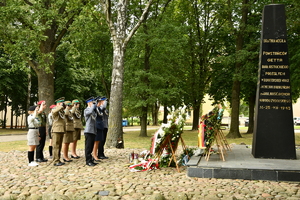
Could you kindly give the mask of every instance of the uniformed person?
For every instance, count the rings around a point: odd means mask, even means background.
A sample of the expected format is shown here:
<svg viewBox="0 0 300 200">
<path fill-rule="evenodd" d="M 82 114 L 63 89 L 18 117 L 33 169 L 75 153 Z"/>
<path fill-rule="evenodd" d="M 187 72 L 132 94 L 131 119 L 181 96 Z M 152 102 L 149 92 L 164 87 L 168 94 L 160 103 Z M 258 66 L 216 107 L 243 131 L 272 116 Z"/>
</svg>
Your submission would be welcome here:
<svg viewBox="0 0 300 200">
<path fill-rule="evenodd" d="M 96 126 L 97 130 L 94 144 L 93 151 L 92 156 L 93 154 L 93 160 L 97 162 L 100 162 L 100 158 L 99 160 L 98 155 L 99 144 L 103 137 L 103 131 L 104 127 L 103 122 L 103 114 L 101 108 L 100 110 L 101 101 L 101 97 L 97 97 L 96 100 L 97 104 L 96 111 L 97 116 L 96 119 Z"/>
<path fill-rule="evenodd" d="M 36 148 L 36 147 L 39 143 L 39 133 L 38 128 L 40 125 L 40 123 L 37 117 L 37 113 L 39 109 L 37 106 L 30 106 L 28 110 L 28 114 L 29 114 L 27 118 L 28 126 L 29 129 L 27 135 L 27 139 L 29 148 L 28 153 L 28 159 L 29 163 L 28 166 L 38 166 L 39 164 L 34 161 L 34 152 Z"/>
<path fill-rule="evenodd" d="M 39 131 L 39 136 L 40 138 L 39 145 L 37 145 L 36 150 L 36 161 L 39 162 L 47 162 L 48 160 L 44 158 L 43 150 L 44 150 L 46 139 L 46 130 L 47 116 L 45 112 L 46 106 L 46 101 L 43 100 L 38 102 L 38 108 L 39 106 L 38 114 L 37 116 L 40 122 Z"/>
<path fill-rule="evenodd" d="M 50 109 L 48 116 L 48 128 L 49 144 L 49 155 L 50 157 L 48 158 L 52 159 L 53 157 L 53 153 L 52 138 L 52 125 L 53 123 L 52 110 L 56 105 L 52 105 L 51 104 Z"/>
<path fill-rule="evenodd" d="M 72 102 L 73 107 L 72 108 L 71 112 L 73 116 L 74 124 L 73 141 L 71 144 L 71 158 L 78 159 L 81 157 L 77 155 L 76 150 L 77 145 L 77 141 L 81 139 L 81 131 L 83 127 L 82 123 L 80 107 L 80 103 L 78 99 L 74 99 Z"/>
<path fill-rule="evenodd" d="M 101 97 L 100 102 L 100 111 L 103 115 L 103 131 L 100 140 L 98 151 L 98 158 L 101 159 L 107 159 L 109 158 L 105 156 L 104 151 L 104 146 L 106 141 L 108 129 L 108 116 L 109 118 L 107 107 L 107 98 L 105 97 Z"/>
<path fill-rule="evenodd" d="M 86 165 L 90 166 L 94 166 L 97 164 L 93 162 L 92 154 L 95 138 L 97 130 L 96 129 L 96 115 L 97 117 L 96 110 L 96 104 L 94 101 L 94 97 L 90 97 L 90 98 L 86 100 L 87 105 L 88 105 L 86 109 L 84 111 L 84 115 L 86 123 L 85 130 L 84 129 L 85 141 L 85 149 Z"/>
<path fill-rule="evenodd" d="M 53 158 L 54 166 L 60 166 L 66 164 L 62 162 L 60 160 L 62 146 L 64 134 L 65 132 L 65 122 L 64 120 L 65 116 L 64 112 L 65 106 L 64 101 L 64 97 L 61 97 L 55 101 L 56 103 L 56 107 L 52 109 L 52 113 L 53 121 L 52 129 L 53 137 L 52 135 L 53 141 Z"/>
<path fill-rule="evenodd" d="M 65 101 L 66 108 L 64 112 L 65 112 L 65 123 L 66 129 L 65 127 L 65 132 L 63 140 L 63 160 L 66 162 L 71 162 L 70 158 L 68 156 L 69 144 L 74 141 L 73 140 L 74 124 L 72 113 L 71 114 L 72 105 L 71 101 Z"/>
</svg>

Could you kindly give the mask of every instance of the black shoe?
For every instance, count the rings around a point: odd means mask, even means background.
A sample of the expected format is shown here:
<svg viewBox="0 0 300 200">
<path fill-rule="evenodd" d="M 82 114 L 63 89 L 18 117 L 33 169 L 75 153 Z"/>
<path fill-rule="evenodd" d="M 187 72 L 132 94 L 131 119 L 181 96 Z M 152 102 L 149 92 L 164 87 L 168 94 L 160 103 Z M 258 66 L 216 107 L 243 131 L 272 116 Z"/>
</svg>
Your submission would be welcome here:
<svg viewBox="0 0 300 200">
<path fill-rule="evenodd" d="M 94 161 L 97 162 L 101 162 L 101 160 L 99 159 L 95 159 L 94 156 L 92 159 L 94 163 Z"/>
<path fill-rule="evenodd" d="M 78 159 L 81 157 L 79 156 L 75 156 L 71 155 L 71 158 Z"/>
<path fill-rule="evenodd" d="M 60 162 L 56 163 L 55 162 L 54 166 L 61 166 L 65 164 L 66 163 Z"/>
<path fill-rule="evenodd" d="M 91 166 L 95 166 L 96 164 L 91 162 L 89 163 L 88 163 L 85 165 Z"/>
<path fill-rule="evenodd" d="M 100 156 L 99 159 L 108 159 L 108 157 L 104 156 Z"/>
<path fill-rule="evenodd" d="M 63 158 L 63 161 L 66 162 L 72 162 L 74 160 L 67 160 Z"/>
<path fill-rule="evenodd" d="M 100 163 L 91 162 L 94 163 L 96 165 Z"/>
<path fill-rule="evenodd" d="M 45 159 L 42 159 L 40 158 L 35 161 L 37 162 L 47 162 L 49 160 Z"/>
</svg>

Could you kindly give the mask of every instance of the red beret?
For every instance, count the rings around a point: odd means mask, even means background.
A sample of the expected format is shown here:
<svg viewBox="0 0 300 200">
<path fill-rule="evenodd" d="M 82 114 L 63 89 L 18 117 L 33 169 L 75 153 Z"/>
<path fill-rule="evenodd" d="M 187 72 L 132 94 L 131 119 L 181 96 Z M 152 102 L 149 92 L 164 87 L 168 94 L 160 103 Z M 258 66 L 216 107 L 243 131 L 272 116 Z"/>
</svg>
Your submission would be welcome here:
<svg viewBox="0 0 300 200">
<path fill-rule="evenodd" d="M 57 106 L 55 105 L 51 105 L 50 108 L 51 109 Z"/>
<path fill-rule="evenodd" d="M 44 100 L 39 101 L 37 104 L 40 105 L 44 102 L 46 101 Z"/>
</svg>

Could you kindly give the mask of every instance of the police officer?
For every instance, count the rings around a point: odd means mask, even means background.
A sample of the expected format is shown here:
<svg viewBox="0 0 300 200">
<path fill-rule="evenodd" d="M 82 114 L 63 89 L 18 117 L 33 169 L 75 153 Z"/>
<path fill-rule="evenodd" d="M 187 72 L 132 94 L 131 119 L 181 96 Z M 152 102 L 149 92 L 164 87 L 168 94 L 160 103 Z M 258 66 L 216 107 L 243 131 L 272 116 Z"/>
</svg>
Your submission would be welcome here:
<svg viewBox="0 0 300 200">
<path fill-rule="evenodd" d="M 97 131 L 96 135 L 93 149 L 93 153 L 92 153 L 94 161 L 100 162 L 100 160 L 97 155 L 98 155 L 99 145 L 99 144 L 103 137 L 103 131 L 104 127 L 103 122 L 103 114 L 101 108 L 100 110 L 101 101 L 101 97 L 97 97 L 96 100 L 97 104 L 96 111 L 97 116 L 96 119 L 96 125 Z"/>
<path fill-rule="evenodd" d="M 81 117 L 81 112 L 79 108 L 80 108 L 80 103 L 78 99 L 74 99 L 72 102 L 73 107 L 72 108 L 71 112 L 73 116 L 74 124 L 73 141 L 71 144 L 71 158 L 78 159 L 81 157 L 77 155 L 76 150 L 77 145 L 77 141 L 81 139 L 81 131 L 83 127 Z"/>
<path fill-rule="evenodd" d="M 84 131 L 85 139 L 85 149 L 86 165 L 90 166 L 94 166 L 97 164 L 93 162 L 92 154 L 95 138 L 97 130 L 96 129 L 96 115 L 97 117 L 96 110 L 96 104 L 94 101 L 94 97 L 91 97 L 87 99 L 86 102 L 88 106 L 87 107 L 84 111 L 84 115 L 86 123 L 86 126 Z"/>
<path fill-rule="evenodd" d="M 39 131 L 39 136 L 40 138 L 39 145 L 37 145 L 36 150 L 36 162 L 47 162 L 48 160 L 44 158 L 43 152 L 45 144 L 46 138 L 46 130 L 47 116 L 45 112 L 44 111 L 46 108 L 46 101 L 43 100 L 38 102 L 38 108 L 39 106 L 38 114 L 37 116 L 40 122 Z"/>
<path fill-rule="evenodd" d="M 56 103 L 56 108 L 55 106 L 52 110 L 53 123 L 52 128 L 53 137 L 52 135 L 53 141 L 53 156 L 54 166 L 60 166 L 66 164 L 62 162 L 61 163 L 60 158 L 61 152 L 64 134 L 65 132 L 65 122 L 64 120 L 65 116 L 64 112 L 65 106 L 64 101 L 64 97 L 61 97 L 55 101 Z"/>
<path fill-rule="evenodd" d="M 105 97 L 101 97 L 99 107 L 100 112 L 103 114 L 102 120 L 103 118 L 103 129 L 102 134 L 100 138 L 100 141 L 98 149 L 98 158 L 101 159 L 107 159 L 109 158 L 105 156 L 104 151 L 104 146 L 106 141 L 108 129 L 108 117 L 107 102 L 107 98 Z"/>
</svg>

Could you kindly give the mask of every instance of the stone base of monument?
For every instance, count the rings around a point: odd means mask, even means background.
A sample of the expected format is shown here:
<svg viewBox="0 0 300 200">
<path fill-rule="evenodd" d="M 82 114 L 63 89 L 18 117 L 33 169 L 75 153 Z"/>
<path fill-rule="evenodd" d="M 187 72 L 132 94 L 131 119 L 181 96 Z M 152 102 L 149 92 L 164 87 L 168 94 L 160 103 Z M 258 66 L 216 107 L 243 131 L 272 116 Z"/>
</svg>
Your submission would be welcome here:
<svg viewBox="0 0 300 200">
<path fill-rule="evenodd" d="M 187 174 L 189 177 L 208 178 L 233 179 L 256 180 L 283 181 L 300 181 L 300 150 L 296 151 L 297 156 L 297 160 L 275 159 L 266 159 L 254 158 L 251 152 L 251 146 L 243 145 L 232 145 L 232 150 L 227 152 L 226 161 L 221 160 L 218 154 L 212 154 L 207 162 L 203 156 L 193 156 L 187 164 Z"/>
</svg>

